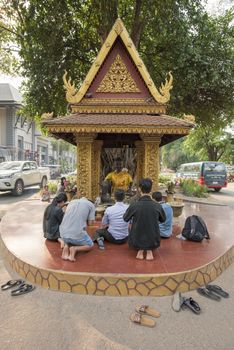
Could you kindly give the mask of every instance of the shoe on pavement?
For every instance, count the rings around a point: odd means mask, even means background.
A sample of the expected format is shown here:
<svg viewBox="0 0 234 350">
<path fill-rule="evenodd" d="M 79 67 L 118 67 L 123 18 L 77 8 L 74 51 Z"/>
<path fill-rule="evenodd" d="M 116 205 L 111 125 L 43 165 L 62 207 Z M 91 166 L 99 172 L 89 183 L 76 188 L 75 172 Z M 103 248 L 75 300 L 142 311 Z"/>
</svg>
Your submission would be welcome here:
<svg viewBox="0 0 234 350">
<path fill-rule="evenodd" d="M 182 303 L 183 305 L 184 298 L 182 297 L 180 292 L 176 292 L 173 296 L 172 305 L 172 309 L 177 312 L 179 312 L 181 308 Z"/>
</svg>

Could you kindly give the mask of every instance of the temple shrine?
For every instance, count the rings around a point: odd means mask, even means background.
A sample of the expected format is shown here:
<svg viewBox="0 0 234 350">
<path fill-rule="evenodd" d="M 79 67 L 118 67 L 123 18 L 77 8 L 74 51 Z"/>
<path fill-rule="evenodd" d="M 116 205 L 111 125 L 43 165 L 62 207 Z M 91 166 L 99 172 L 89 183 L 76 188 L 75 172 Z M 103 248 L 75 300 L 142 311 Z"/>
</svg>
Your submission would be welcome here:
<svg viewBox="0 0 234 350">
<path fill-rule="evenodd" d="M 155 260 L 142 262 L 136 259 L 134 250 L 129 249 L 127 244 L 117 245 L 106 242 L 106 250 L 100 251 L 97 245 L 87 254 L 80 254 L 76 262 L 65 261 L 61 259 L 61 249 L 58 243 L 43 239 L 42 220 L 47 203 L 32 198 L 17 205 L 4 216 L 0 225 L 0 248 L 5 262 L 24 279 L 45 288 L 82 294 L 114 296 L 156 296 L 171 295 L 177 292 L 186 292 L 208 284 L 217 278 L 234 260 L 234 238 L 232 234 L 234 225 L 234 216 L 232 207 L 186 201 L 182 214 L 173 225 L 173 234 L 170 239 L 161 241 L 160 249 L 155 251 Z M 48 113 L 44 115 L 43 123 L 50 133 L 77 146 L 78 193 L 94 199 L 98 195 L 101 169 L 101 156 L 105 148 L 120 148 L 126 145 L 136 149 L 137 159 L 136 181 L 143 177 L 153 178 L 154 191 L 157 187 L 159 170 L 159 147 L 188 134 L 194 125 L 192 119 L 179 119 L 166 115 L 166 105 L 169 100 L 173 79 L 171 73 L 158 90 L 155 86 L 121 20 L 117 19 L 112 29 L 79 90 L 72 83 L 66 72 L 63 78 L 67 99 L 71 111 L 70 115 L 54 118 Z M 184 225 L 186 217 L 201 213 L 211 234 L 211 240 L 198 243 L 178 239 L 177 235 Z M 100 226 L 100 221 L 96 220 L 93 226 L 88 226 L 90 237 Z"/>
<path fill-rule="evenodd" d="M 153 190 L 157 190 L 159 170 L 159 148 L 164 145 L 188 134 L 194 125 L 191 120 L 181 119 L 166 115 L 166 105 L 170 98 L 170 90 L 172 89 L 173 75 L 169 72 L 164 84 L 157 90 L 122 21 L 118 17 L 79 90 L 72 83 L 67 72 L 63 75 L 64 86 L 66 90 L 66 98 L 71 111 L 70 115 L 55 118 L 46 112 L 42 121 L 51 135 L 67 141 L 77 146 L 77 185 L 81 195 L 94 199 L 99 193 L 99 188 L 101 168 L 101 153 L 103 148 L 128 146 L 136 148 L 137 158 L 136 183 L 143 177 L 150 177 L 153 181 Z"/>
</svg>

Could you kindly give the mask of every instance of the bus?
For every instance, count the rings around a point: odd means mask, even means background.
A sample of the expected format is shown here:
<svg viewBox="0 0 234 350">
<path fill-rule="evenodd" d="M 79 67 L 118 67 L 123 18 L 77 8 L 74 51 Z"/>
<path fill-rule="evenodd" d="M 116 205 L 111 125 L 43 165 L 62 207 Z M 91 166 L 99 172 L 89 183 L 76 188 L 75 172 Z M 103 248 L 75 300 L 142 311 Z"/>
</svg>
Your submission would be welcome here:
<svg viewBox="0 0 234 350">
<path fill-rule="evenodd" d="M 228 182 L 227 179 L 227 173 L 226 166 L 223 162 L 207 161 L 201 161 L 203 162 L 198 162 L 181 164 L 177 171 L 176 176 L 178 178 L 183 178 L 187 179 L 188 178 L 196 180 L 200 185 L 205 185 L 209 188 L 213 188 L 217 193 L 222 189 L 220 188 L 226 187 Z"/>
</svg>

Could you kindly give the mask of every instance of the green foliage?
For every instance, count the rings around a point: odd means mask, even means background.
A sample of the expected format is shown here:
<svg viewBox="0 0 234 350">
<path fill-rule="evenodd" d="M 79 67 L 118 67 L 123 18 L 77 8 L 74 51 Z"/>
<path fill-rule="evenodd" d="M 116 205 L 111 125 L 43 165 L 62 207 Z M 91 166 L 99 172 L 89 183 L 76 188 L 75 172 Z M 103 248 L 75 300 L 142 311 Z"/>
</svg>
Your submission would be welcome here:
<svg viewBox="0 0 234 350">
<path fill-rule="evenodd" d="M 58 187 L 56 183 L 56 182 L 51 181 L 47 183 L 49 190 L 49 191 L 51 194 L 55 194 L 57 191 L 57 187 Z"/>
<path fill-rule="evenodd" d="M 169 175 L 164 175 L 160 174 L 159 177 L 159 183 L 162 184 L 166 185 L 167 183 L 171 181 L 171 176 Z"/>
<path fill-rule="evenodd" d="M 0 0 L 0 57 L 0 73 L 14 76 L 18 74 L 19 64 L 17 54 L 19 50 L 16 44 L 16 34 L 12 28 L 12 21 L 9 20 L 7 8 L 8 8 L 6 0 Z"/>
<path fill-rule="evenodd" d="M 208 125 L 206 126 L 200 126 L 192 131 L 185 141 L 184 144 L 184 148 L 192 157 L 195 156 L 199 158 L 199 160 L 208 160 L 212 161 L 231 160 L 234 150 L 232 135 L 221 128 L 217 126 Z"/>
<path fill-rule="evenodd" d="M 183 194 L 187 195 L 188 196 L 194 196 L 199 198 L 206 197 L 207 197 L 208 190 L 206 186 L 198 184 L 195 180 L 189 179 L 181 179 L 180 182 L 180 187 L 182 188 Z"/>
<path fill-rule="evenodd" d="M 233 75 L 234 71 L 233 58 L 234 31 L 233 26 L 234 11 L 230 10 L 221 16 L 215 17 L 207 16 L 200 0 L 141 0 L 46 0 L 13 0 L 9 1 L 1 0 L 5 4 L 3 9 L 7 16 L 12 19 L 11 33 L 15 33 L 15 38 L 20 50 L 19 54 L 22 62 L 23 75 L 27 79 L 24 85 L 25 114 L 29 116 L 39 116 L 44 112 L 54 111 L 54 115 L 63 115 L 67 113 L 67 107 L 62 79 L 65 68 L 75 81 L 77 88 L 81 84 L 102 43 L 118 15 L 122 18 L 134 41 L 156 85 L 159 86 L 164 79 L 168 71 L 172 70 L 174 78 L 172 94 L 168 112 L 178 115 L 194 113 L 200 125 L 219 125 L 223 127 L 234 118 L 233 111 Z"/>
<path fill-rule="evenodd" d="M 164 167 L 175 170 L 179 167 L 180 164 L 190 162 L 198 161 L 200 160 L 196 153 L 194 154 L 188 151 L 184 146 L 185 138 L 181 138 L 181 139 L 175 141 L 167 145 L 162 147 L 162 162 Z"/>
</svg>

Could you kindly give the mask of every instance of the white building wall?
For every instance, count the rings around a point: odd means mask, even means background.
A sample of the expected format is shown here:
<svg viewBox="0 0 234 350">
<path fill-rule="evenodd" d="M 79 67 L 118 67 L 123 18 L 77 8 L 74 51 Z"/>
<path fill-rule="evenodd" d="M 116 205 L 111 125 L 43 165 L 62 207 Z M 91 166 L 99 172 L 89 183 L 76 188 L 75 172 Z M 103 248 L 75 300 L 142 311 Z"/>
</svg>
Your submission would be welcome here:
<svg viewBox="0 0 234 350">
<path fill-rule="evenodd" d="M 0 107 L 0 146 L 6 146 L 6 109 Z"/>
</svg>

